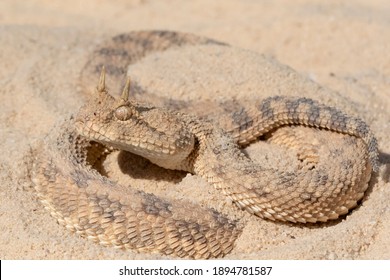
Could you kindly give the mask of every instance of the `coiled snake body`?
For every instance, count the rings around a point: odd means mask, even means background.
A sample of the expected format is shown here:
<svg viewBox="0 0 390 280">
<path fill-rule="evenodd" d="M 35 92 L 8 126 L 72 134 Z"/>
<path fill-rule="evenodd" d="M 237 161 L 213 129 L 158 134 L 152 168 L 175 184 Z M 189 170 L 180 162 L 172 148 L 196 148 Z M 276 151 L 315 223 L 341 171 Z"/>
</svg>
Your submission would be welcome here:
<svg viewBox="0 0 390 280">
<path fill-rule="evenodd" d="M 98 162 L 114 149 L 125 150 L 139 155 L 164 168 L 184 170 L 203 177 L 235 203 L 238 207 L 263 218 L 274 220 L 305 223 L 325 222 L 347 213 L 363 197 L 372 169 L 377 170 L 378 166 L 377 142 L 369 128 L 362 120 L 308 98 L 276 96 L 253 102 L 231 100 L 214 105 L 227 107 L 226 114 L 213 121 L 203 117 L 197 117 L 178 111 L 141 103 L 129 98 L 130 84 L 126 84 L 121 97 L 116 99 L 107 92 L 105 84 L 105 74 L 103 70 L 96 90 L 91 99 L 79 112 L 51 132 L 34 151 L 35 160 L 32 173 L 32 179 L 40 200 L 58 221 L 69 229 L 102 244 L 141 251 L 155 251 L 168 255 L 192 258 L 213 258 L 222 257 L 230 252 L 242 229 L 240 224 L 211 209 L 204 209 L 197 205 L 173 200 L 168 201 L 151 194 L 118 184 L 99 173 Z M 241 152 L 240 147 L 255 141 L 258 137 L 282 127 L 300 125 L 328 130 L 347 135 L 352 139 L 350 145 L 356 145 L 356 155 L 344 162 L 344 166 L 333 166 L 331 162 L 295 172 L 289 172 L 277 167 L 270 167 L 254 162 Z M 135 32 L 117 36 L 102 45 L 93 55 L 83 74 L 82 81 L 90 79 L 106 66 L 107 78 L 114 79 L 113 87 L 118 87 L 126 72 L 126 65 L 136 61 L 149 53 L 188 44 L 220 44 L 215 41 L 181 33 L 151 31 L 147 32 Z M 288 133 L 280 137 L 282 143 L 295 146 L 294 137 Z"/>
</svg>

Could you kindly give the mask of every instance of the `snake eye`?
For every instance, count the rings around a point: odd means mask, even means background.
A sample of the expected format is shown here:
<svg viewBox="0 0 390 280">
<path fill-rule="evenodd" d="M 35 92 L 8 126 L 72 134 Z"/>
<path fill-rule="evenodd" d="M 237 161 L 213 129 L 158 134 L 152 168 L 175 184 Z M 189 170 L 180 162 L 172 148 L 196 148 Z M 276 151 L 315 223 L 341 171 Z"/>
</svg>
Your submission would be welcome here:
<svg viewBox="0 0 390 280">
<path fill-rule="evenodd" d="M 122 121 L 125 121 L 129 119 L 132 115 L 131 109 L 127 106 L 120 106 L 115 110 L 114 115 L 116 118 Z"/>
</svg>

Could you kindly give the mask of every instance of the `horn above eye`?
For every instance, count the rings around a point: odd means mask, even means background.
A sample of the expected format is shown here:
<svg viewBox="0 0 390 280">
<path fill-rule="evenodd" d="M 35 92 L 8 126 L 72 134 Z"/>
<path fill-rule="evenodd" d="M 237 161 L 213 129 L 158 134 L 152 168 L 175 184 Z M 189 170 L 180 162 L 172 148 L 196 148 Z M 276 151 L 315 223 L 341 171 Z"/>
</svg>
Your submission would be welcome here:
<svg viewBox="0 0 390 280">
<path fill-rule="evenodd" d="M 100 79 L 99 77 L 99 82 L 97 88 L 98 91 L 101 92 L 105 92 L 105 68 L 103 65 L 101 72 Z"/>
<path fill-rule="evenodd" d="M 131 84 L 130 76 L 127 80 L 121 96 L 122 100 L 124 101 L 128 101 L 129 96 L 130 92 L 130 82 Z"/>
</svg>

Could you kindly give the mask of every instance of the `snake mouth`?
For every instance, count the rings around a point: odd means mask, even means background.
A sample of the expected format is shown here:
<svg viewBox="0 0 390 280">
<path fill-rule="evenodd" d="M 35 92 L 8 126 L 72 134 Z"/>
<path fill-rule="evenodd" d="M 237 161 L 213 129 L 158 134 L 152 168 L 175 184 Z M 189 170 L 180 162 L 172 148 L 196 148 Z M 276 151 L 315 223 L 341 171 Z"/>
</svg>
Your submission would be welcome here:
<svg viewBox="0 0 390 280">
<path fill-rule="evenodd" d="M 92 141 L 100 142 L 100 143 L 104 144 L 110 141 L 111 139 L 109 138 L 104 134 L 100 132 L 100 127 L 95 124 L 91 121 L 86 121 L 82 119 L 76 119 L 74 124 L 76 129 L 77 133 L 86 138 Z"/>
<path fill-rule="evenodd" d="M 79 133 L 80 135 L 87 136 L 85 135 L 88 129 L 89 132 L 90 129 L 86 126 L 86 122 L 84 120 L 77 118 L 79 119 L 75 119 L 74 125 L 76 129 L 77 133 Z"/>
</svg>

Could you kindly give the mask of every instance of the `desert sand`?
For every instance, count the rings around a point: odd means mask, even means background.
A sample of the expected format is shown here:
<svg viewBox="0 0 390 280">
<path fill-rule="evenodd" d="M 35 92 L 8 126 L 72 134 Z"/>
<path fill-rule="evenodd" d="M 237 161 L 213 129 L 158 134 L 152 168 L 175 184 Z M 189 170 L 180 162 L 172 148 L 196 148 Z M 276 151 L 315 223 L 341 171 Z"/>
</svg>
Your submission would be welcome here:
<svg viewBox="0 0 390 280">
<path fill-rule="evenodd" d="M 390 249 L 390 101 L 390 6 L 386 0 L 332 1 L 287 0 L 269 1 L 113 1 L 56 1 L 32 0 L 27 2 L 5 0 L 0 2 L 0 95 L 0 143 L 2 155 L 0 159 L 0 259 L 166 259 L 170 257 L 152 253 L 138 253 L 101 246 L 69 232 L 57 223 L 43 207 L 32 191 L 25 162 L 31 146 L 48 133 L 54 124 L 76 110 L 89 99 L 79 78 L 80 73 L 94 47 L 106 38 L 125 32 L 137 30 L 173 30 L 192 33 L 228 43 L 233 48 L 213 47 L 188 47 L 155 54 L 129 67 L 129 71 L 136 82 L 154 93 L 180 99 L 206 99 L 213 95 L 242 97 L 256 94 L 259 98 L 282 93 L 286 95 L 302 94 L 337 106 L 366 120 L 378 139 L 380 152 L 380 171 L 372 175 L 367 193 L 358 207 L 342 218 L 325 224 L 308 226 L 273 222 L 260 219 L 238 210 L 198 176 L 172 171 L 166 171 L 138 158 L 129 158 L 134 178 L 118 178 L 136 184 L 138 188 L 164 196 L 191 200 L 205 207 L 212 207 L 231 217 L 242 220 L 245 227 L 232 252 L 225 258 L 234 259 L 390 259 Z M 248 153 L 259 160 L 266 160 L 273 151 L 260 142 L 247 148 Z M 116 175 L 115 157 L 107 164 L 113 168 L 112 176 Z M 288 66 L 273 71 L 279 62 Z M 264 68 L 264 63 L 270 61 L 270 68 Z"/>
</svg>

